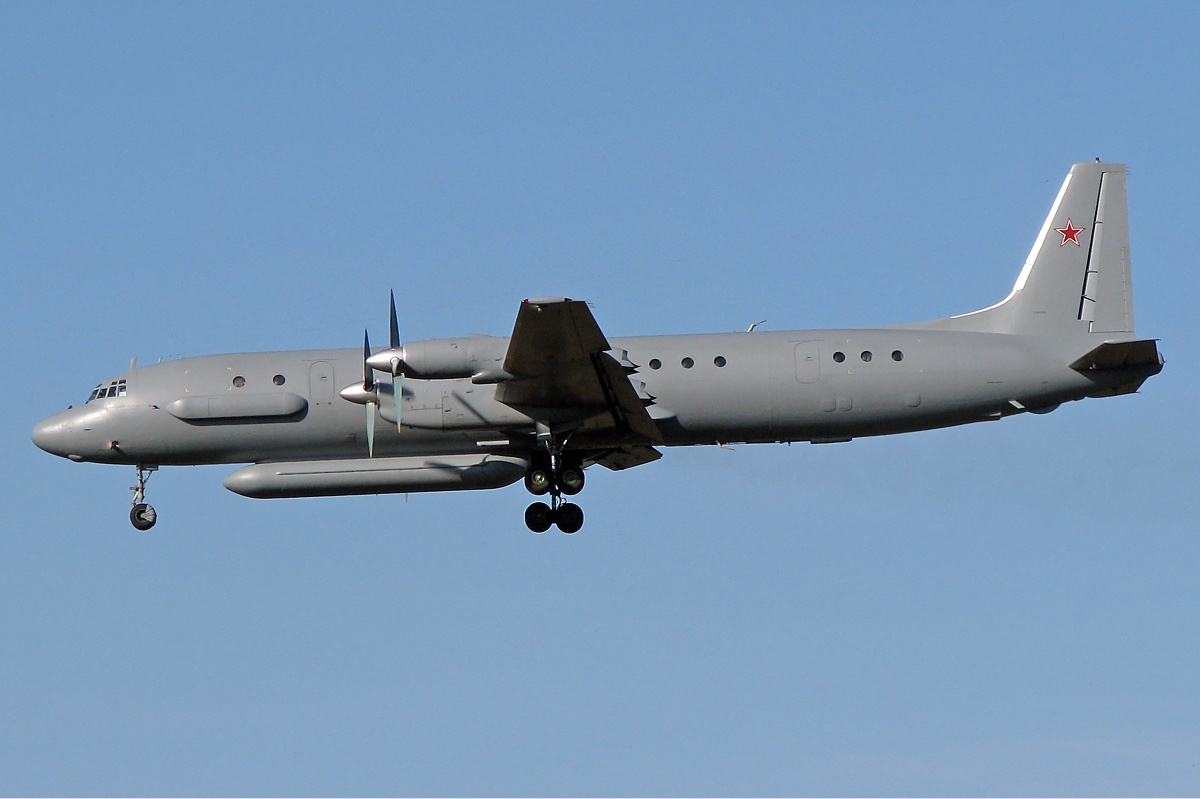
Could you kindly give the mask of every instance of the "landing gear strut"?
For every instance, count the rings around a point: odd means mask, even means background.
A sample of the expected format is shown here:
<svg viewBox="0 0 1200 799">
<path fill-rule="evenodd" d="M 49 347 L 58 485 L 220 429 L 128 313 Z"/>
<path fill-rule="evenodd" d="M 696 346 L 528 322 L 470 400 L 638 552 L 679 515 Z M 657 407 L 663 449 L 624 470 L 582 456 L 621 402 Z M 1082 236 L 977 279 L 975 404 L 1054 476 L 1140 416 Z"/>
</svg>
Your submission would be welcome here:
<svg viewBox="0 0 1200 799">
<path fill-rule="evenodd" d="M 155 509 L 150 505 L 145 503 L 145 486 L 151 473 L 157 470 L 157 466 L 144 467 L 139 464 L 137 468 L 137 484 L 129 489 L 134 492 L 132 507 L 130 514 L 130 520 L 133 526 L 140 531 L 147 531 L 155 525 L 157 518 Z"/>
<path fill-rule="evenodd" d="M 584 519 L 583 511 L 578 505 L 563 501 L 562 497 L 578 494 L 584 486 L 584 471 L 578 459 L 564 456 L 560 447 L 548 442 L 547 450 L 534 454 L 525 477 L 525 487 L 533 494 L 538 496 L 550 494 L 550 504 L 536 502 L 527 507 L 525 521 L 528 528 L 535 533 L 545 532 L 553 523 L 565 534 L 572 534 L 581 529 Z"/>
</svg>

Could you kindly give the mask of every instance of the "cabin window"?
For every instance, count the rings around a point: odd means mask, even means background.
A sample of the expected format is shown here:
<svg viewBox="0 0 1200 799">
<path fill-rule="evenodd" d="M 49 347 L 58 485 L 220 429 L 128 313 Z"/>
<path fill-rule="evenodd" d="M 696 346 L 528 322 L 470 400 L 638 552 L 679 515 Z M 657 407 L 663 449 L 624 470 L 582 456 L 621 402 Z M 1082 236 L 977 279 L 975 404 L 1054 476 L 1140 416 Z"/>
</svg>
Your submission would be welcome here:
<svg viewBox="0 0 1200 799">
<path fill-rule="evenodd" d="M 285 384 L 286 380 L 284 376 L 280 374 L 276 374 L 272 380 L 273 384 L 277 386 L 281 386 Z"/>
<path fill-rule="evenodd" d="M 714 358 L 714 365 L 719 368 L 724 367 L 727 363 L 725 357 L 719 355 Z"/>
<path fill-rule="evenodd" d="M 239 375 L 234 377 L 232 383 L 233 386 L 239 388 L 244 387 L 246 381 L 244 377 Z"/>
<path fill-rule="evenodd" d="M 686 369 L 691 369 L 694 365 L 694 361 L 691 357 L 686 357 L 681 360 L 681 365 Z"/>
<path fill-rule="evenodd" d="M 870 363 L 873 357 L 871 351 L 864 351 L 860 354 L 861 360 L 865 363 Z"/>
<path fill-rule="evenodd" d="M 649 367 L 653 370 L 657 370 L 661 368 L 662 364 L 660 360 L 656 358 L 652 358 L 648 363 Z"/>
<path fill-rule="evenodd" d="M 904 356 L 901 350 L 894 350 L 891 354 L 892 359 L 897 362 L 903 361 Z"/>
<path fill-rule="evenodd" d="M 845 361 L 845 353 L 838 351 L 834 352 L 832 358 L 837 363 L 841 363 Z"/>
</svg>

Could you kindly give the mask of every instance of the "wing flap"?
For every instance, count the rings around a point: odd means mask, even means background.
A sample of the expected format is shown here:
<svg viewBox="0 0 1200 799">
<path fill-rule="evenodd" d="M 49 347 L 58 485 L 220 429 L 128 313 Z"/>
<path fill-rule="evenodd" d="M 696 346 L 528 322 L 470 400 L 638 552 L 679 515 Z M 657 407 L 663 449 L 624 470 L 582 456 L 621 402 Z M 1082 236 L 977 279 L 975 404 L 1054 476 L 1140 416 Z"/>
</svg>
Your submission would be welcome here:
<svg viewBox="0 0 1200 799">
<path fill-rule="evenodd" d="M 661 433 L 628 378 L 625 370 L 620 363 L 607 353 L 602 352 L 593 356 L 594 367 L 606 396 L 607 405 L 613 420 L 614 426 L 621 430 L 627 430 L 643 439 L 655 442 L 662 441 Z"/>
<path fill-rule="evenodd" d="M 593 458 L 594 462 L 611 470 L 623 470 L 655 461 L 662 457 L 662 453 L 650 446 L 627 446 L 608 451 L 599 457 Z"/>
</svg>

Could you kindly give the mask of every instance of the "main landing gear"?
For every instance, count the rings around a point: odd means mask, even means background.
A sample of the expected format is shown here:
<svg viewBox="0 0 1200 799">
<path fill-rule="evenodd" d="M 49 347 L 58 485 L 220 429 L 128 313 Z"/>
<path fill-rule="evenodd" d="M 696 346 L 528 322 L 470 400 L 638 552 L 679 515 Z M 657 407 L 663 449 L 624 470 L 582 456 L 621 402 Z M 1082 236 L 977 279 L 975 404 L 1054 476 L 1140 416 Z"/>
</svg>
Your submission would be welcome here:
<svg viewBox="0 0 1200 799">
<path fill-rule="evenodd" d="M 552 524 L 556 524 L 563 533 L 572 534 L 578 531 L 582 526 L 584 519 L 583 511 L 578 505 L 568 502 L 563 502 L 557 497 L 552 497 L 552 506 L 542 502 L 536 502 L 529 505 L 525 513 L 525 521 L 528 528 L 535 533 L 542 533 L 549 529 Z"/>
<path fill-rule="evenodd" d="M 146 531 L 152 528 L 158 519 L 155 509 L 150 505 L 145 503 L 145 485 L 149 478 L 150 474 L 157 470 L 157 466 L 144 467 L 138 464 L 137 469 L 137 484 L 129 489 L 134 492 L 133 505 L 130 514 L 130 520 L 133 526 L 140 531 Z"/>
<path fill-rule="evenodd" d="M 525 521 L 528 528 L 535 533 L 543 533 L 553 525 L 557 525 L 561 532 L 571 535 L 581 529 L 584 519 L 583 511 L 578 505 L 561 500 L 563 495 L 572 496 L 580 492 L 584 484 L 584 472 L 581 464 L 560 454 L 541 453 L 532 460 L 525 477 L 525 487 L 534 495 L 550 494 L 551 500 L 549 506 L 544 502 L 536 502 L 528 506 L 525 513 Z"/>
</svg>

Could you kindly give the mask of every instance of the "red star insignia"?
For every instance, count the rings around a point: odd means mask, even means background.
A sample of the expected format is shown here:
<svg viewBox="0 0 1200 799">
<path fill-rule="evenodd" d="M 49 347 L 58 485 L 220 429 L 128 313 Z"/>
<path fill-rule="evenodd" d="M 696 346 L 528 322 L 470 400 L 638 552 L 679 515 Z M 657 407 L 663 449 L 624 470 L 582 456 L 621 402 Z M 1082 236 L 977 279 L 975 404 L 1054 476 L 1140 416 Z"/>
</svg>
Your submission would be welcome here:
<svg viewBox="0 0 1200 799">
<path fill-rule="evenodd" d="M 1077 246 L 1081 246 L 1077 236 L 1086 228 L 1074 228 L 1071 218 L 1068 218 L 1067 225 L 1063 228 L 1054 229 L 1062 235 L 1062 240 L 1060 243 L 1060 247 L 1069 242 L 1073 243 Z"/>
</svg>

